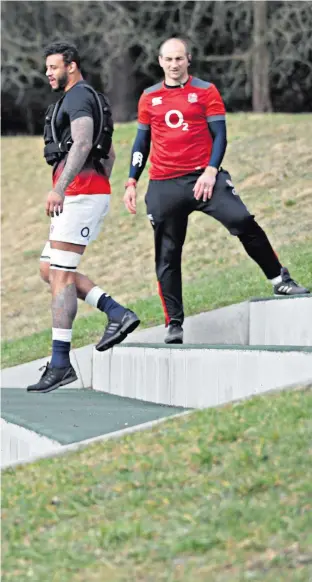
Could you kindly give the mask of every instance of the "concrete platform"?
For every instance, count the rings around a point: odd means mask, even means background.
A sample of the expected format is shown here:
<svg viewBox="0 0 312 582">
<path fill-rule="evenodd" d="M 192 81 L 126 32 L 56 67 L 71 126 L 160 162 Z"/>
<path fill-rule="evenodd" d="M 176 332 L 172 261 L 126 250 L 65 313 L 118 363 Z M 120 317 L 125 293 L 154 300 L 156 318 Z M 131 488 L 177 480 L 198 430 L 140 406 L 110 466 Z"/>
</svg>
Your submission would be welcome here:
<svg viewBox="0 0 312 582">
<path fill-rule="evenodd" d="M 215 406 L 271 390 L 290 386 L 296 383 L 308 382 L 312 380 L 312 348 L 307 347 L 261 346 L 188 345 L 164 346 L 164 344 L 121 344 L 109 351 L 101 353 L 94 350 L 93 359 L 93 390 L 103 391 L 125 397 L 136 398 L 147 401 L 189 408 L 199 408 Z"/>
<path fill-rule="evenodd" d="M 30 457 L 55 451 L 63 445 L 79 442 L 106 434 L 110 434 L 125 429 L 177 414 L 182 411 L 182 408 L 159 405 L 97 392 L 90 390 L 61 388 L 57 391 L 45 394 L 29 394 L 23 390 L 11 388 L 2 388 L 1 433 L 1 464 L 5 465 L 17 461 L 26 460 Z"/>
<path fill-rule="evenodd" d="M 190 344 L 231 344 L 248 345 L 249 341 L 249 302 L 242 302 L 210 311 L 191 316 L 185 318 L 184 325 L 184 342 Z M 164 343 L 165 328 L 163 324 L 152 328 L 138 330 L 126 338 L 125 343 Z"/>
<path fill-rule="evenodd" d="M 186 318 L 184 325 L 184 339 L 186 344 L 231 345 L 247 346 L 251 345 L 312 346 L 312 296 L 294 296 L 296 297 L 264 298 L 255 298 L 248 301 L 192 316 Z M 40 375 L 39 368 L 47 363 L 49 357 L 1 370 L 1 384 L 8 388 L 23 388 L 37 381 Z M 89 345 L 71 351 L 71 358 L 79 379 L 69 386 L 72 389 L 92 387 L 92 371 L 93 345 Z M 163 343 L 165 331 L 164 324 L 153 328 L 140 329 L 127 337 L 123 344 L 136 343 L 140 344 Z"/>
</svg>

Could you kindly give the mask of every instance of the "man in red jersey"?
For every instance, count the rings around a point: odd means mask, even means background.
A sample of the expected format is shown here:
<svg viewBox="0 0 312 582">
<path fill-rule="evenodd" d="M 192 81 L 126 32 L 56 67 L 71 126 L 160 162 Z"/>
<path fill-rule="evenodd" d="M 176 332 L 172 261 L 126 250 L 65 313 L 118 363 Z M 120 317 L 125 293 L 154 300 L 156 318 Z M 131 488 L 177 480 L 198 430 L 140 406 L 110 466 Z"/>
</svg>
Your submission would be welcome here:
<svg viewBox="0 0 312 582">
<path fill-rule="evenodd" d="M 105 313 L 108 319 L 103 336 L 96 347 L 101 352 L 122 341 L 140 322 L 135 313 L 119 304 L 88 278 L 76 270 L 87 245 L 97 238 L 110 204 L 110 184 L 109 179 L 115 157 L 110 135 L 107 159 L 100 157 L 104 150 L 95 150 L 93 138 L 108 128 L 102 125 L 106 103 L 102 107 L 100 97 L 84 80 L 80 71 L 80 58 L 75 46 L 67 43 L 57 42 L 47 47 L 45 51 L 47 76 L 53 91 L 65 91 L 54 110 L 51 120 L 51 132 L 53 139 L 46 146 L 45 151 L 47 162 L 53 164 L 53 188 L 48 194 L 45 207 L 46 214 L 51 217 L 50 237 L 42 252 L 40 270 L 42 278 L 50 284 L 52 295 L 52 360 L 47 365 L 39 382 L 26 388 L 30 392 L 49 392 L 76 380 L 77 376 L 69 358 L 73 324 L 77 311 L 77 297 Z M 46 139 L 48 128 L 46 123 L 45 134 Z"/>
<path fill-rule="evenodd" d="M 260 267 L 271 282 L 276 295 L 309 294 L 308 290 L 296 283 L 290 276 L 288 270 L 281 265 L 266 235 L 238 196 L 232 183 L 230 174 L 220 166 L 227 146 L 226 136 L 225 109 L 221 96 L 214 84 L 189 75 L 188 70 L 191 59 L 187 45 L 183 40 L 172 37 L 160 46 L 159 63 L 164 72 L 164 81 L 146 89 L 141 96 L 138 109 L 138 130 L 132 150 L 129 176 L 123 201 L 130 213 L 136 214 L 136 184 L 144 168 L 149 155 L 152 141 L 150 179 L 146 197 L 147 213 L 154 230 L 156 272 L 168 330 L 165 339 L 165 343 L 182 343 L 184 315 L 182 297 L 181 258 L 189 214 L 195 210 L 201 211 L 221 222 L 232 235 L 238 236 L 247 253 Z"/>
</svg>

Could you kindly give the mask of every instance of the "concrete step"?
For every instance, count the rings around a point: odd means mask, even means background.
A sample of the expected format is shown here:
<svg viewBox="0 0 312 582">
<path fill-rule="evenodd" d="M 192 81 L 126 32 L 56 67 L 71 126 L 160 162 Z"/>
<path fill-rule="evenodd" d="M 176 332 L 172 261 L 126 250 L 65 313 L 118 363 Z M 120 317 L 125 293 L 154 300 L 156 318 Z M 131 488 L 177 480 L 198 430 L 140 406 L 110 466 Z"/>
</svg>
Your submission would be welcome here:
<svg viewBox="0 0 312 582">
<path fill-rule="evenodd" d="M 300 296 L 292 298 L 272 298 L 269 300 L 254 299 L 249 302 L 249 345 L 273 345 L 312 346 L 312 296 Z"/>
<path fill-rule="evenodd" d="M 93 357 L 93 389 L 121 396 L 169 405 L 190 408 L 201 408 L 215 406 L 271 390 L 290 386 L 296 383 L 304 383 L 312 381 L 312 348 L 306 347 L 263 346 L 185 345 L 167 346 L 163 344 L 121 344 L 111 350 L 100 353 L 94 350 Z"/>
<path fill-rule="evenodd" d="M 258 298 L 185 318 L 184 326 L 184 339 L 187 344 L 230 345 L 246 346 L 250 345 L 301 346 L 312 347 L 312 297 L 297 296 L 292 298 Z M 1 371 L 1 384 L 7 388 L 14 387 L 26 388 L 28 384 L 36 383 L 40 376 L 39 368 L 51 358 L 47 357 L 41 359 L 5 369 Z M 68 387 L 73 388 L 92 388 L 92 362 L 94 345 L 88 345 L 71 351 L 71 359 L 79 379 Z M 123 344 L 130 344 L 134 342 L 140 344 L 163 343 L 165 332 L 164 325 L 139 330 L 127 337 Z"/>
<path fill-rule="evenodd" d="M 184 343 L 194 344 L 257 345 L 312 346 L 312 295 L 309 296 L 254 298 L 248 301 L 187 317 L 184 323 Z M 149 329 L 139 330 L 126 338 L 125 343 L 163 343 L 165 332 L 164 326 L 160 325 Z"/>
</svg>

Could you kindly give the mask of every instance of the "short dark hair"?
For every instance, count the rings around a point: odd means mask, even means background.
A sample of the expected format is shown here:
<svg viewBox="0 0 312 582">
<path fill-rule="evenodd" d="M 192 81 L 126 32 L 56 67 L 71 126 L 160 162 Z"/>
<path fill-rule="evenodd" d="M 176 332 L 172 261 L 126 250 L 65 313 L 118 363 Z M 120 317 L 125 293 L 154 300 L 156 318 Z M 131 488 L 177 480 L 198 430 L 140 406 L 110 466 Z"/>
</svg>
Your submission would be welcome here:
<svg viewBox="0 0 312 582">
<path fill-rule="evenodd" d="M 72 62 L 76 63 L 79 70 L 80 70 L 80 64 L 81 60 L 78 51 L 77 47 L 73 44 L 65 41 L 57 41 L 51 43 L 45 47 L 44 52 L 44 57 L 46 58 L 51 55 L 62 54 L 64 62 L 68 65 Z"/>
</svg>

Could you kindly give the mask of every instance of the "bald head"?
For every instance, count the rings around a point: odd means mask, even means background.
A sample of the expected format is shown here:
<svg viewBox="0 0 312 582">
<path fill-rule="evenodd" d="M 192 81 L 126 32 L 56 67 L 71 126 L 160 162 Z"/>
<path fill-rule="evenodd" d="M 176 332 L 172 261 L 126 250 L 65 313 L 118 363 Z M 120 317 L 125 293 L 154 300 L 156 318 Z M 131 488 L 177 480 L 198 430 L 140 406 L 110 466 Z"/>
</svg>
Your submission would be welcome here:
<svg viewBox="0 0 312 582">
<path fill-rule="evenodd" d="M 183 40 L 179 38 L 170 38 L 163 43 L 160 47 L 158 60 L 160 65 L 164 72 L 165 76 L 165 83 L 172 86 L 180 85 L 186 82 L 188 78 L 188 67 L 190 62 L 191 56 L 189 53 L 187 43 Z"/>
<path fill-rule="evenodd" d="M 179 51 L 183 51 L 185 55 L 189 55 L 189 49 L 187 43 L 183 39 L 177 38 L 170 38 L 162 43 L 159 50 L 159 55 L 162 56 L 169 52 L 169 53 Z"/>
</svg>

